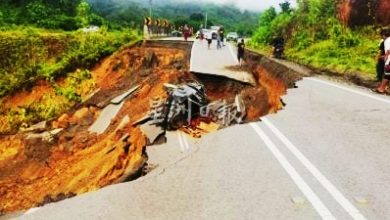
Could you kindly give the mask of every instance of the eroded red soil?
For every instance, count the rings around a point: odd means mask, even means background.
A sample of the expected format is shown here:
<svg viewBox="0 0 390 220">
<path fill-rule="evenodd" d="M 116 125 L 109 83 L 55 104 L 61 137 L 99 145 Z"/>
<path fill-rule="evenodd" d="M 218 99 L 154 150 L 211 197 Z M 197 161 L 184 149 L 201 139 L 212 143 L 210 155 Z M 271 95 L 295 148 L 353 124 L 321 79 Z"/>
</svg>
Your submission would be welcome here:
<svg viewBox="0 0 390 220">
<path fill-rule="evenodd" d="M 226 79 L 222 80 L 215 76 L 206 76 L 194 75 L 188 72 L 189 49 L 191 45 L 182 45 L 147 43 L 147 44 L 124 48 L 95 67 L 92 72 L 93 79 L 99 89 L 92 97 L 72 111 L 59 117 L 50 123 L 49 131 L 56 128 L 64 129 L 57 135 L 43 138 L 31 133 L 22 133 L 0 137 L 0 211 L 4 213 L 27 209 L 32 207 L 78 195 L 86 192 L 93 191 L 108 185 L 133 179 L 140 175 L 147 158 L 145 151 L 147 144 L 147 139 L 138 126 L 132 124 L 145 116 L 150 109 L 150 100 L 155 97 L 166 98 L 168 93 L 164 87 L 164 83 L 177 84 L 183 83 L 193 80 L 197 80 L 205 85 L 207 96 L 211 102 L 220 99 L 233 100 L 236 95 L 240 94 L 244 100 L 247 111 L 246 121 L 253 121 L 266 114 L 275 112 L 282 107 L 280 97 L 285 94 L 288 85 L 287 81 L 280 80 L 266 69 L 261 67 L 254 61 L 249 65 L 248 70 L 254 74 L 258 82 L 256 87 Z M 137 85 L 141 85 L 138 92 L 126 100 L 121 110 L 112 121 L 110 127 L 101 135 L 91 134 L 87 129 L 98 117 L 102 109 L 109 104 L 111 99 Z M 20 93 L 9 100 L 10 105 L 39 101 L 41 94 L 50 91 L 45 83 L 38 83 L 31 94 Z M 206 119 L 199 119 L 193 122 L 195 128 L 206 132 L 218 129 L 213 122 Z M 130 120 L 126 121 L 127 116 Z"/>
</svg>

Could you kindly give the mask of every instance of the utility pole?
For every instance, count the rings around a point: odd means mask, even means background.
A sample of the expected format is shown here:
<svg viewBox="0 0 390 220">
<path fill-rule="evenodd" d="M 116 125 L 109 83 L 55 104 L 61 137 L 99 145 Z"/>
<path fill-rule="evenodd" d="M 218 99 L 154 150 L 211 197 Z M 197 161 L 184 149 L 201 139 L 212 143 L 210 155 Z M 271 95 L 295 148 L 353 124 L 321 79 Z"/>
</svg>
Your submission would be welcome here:
<svg viewBox="0 0 390 220">
<path fill-rule="evenodd" d="M 149 10 L 149 16 L 151 21 L 150 21 L 151 23 L 149 27 L 148 26 L 149 38 L 153 37 L 152 36 L 154 31 L 153 28 L 153 21 L 154 23 L 152 16 L 152 0 L 149 0 L 149 7 L 150 5 Z"/>
<path fill-rule="evenodd" d="M 205 18 L 205 29 L 207 29 L 208 15 L 207 11 L 206 13 Z"/>
<path fill-rule="evenodd" d="M 152 20 L 152 0 L 149 0 L 149 4 L 150 6 L 149 11 L 149 15 Z"/>
</svg>

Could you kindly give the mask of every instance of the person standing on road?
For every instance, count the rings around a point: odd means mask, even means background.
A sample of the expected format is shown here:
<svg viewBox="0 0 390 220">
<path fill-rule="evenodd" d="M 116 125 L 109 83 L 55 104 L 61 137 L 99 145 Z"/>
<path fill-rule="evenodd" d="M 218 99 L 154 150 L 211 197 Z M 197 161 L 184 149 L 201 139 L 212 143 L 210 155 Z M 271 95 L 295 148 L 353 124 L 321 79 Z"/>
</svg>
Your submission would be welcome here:
<svg viewBox="0 0 390 220">
<path fill-rule="evenodd" d="M 186 23 L 183 29 L 184 29 L 184 37 L 185 41 L 188 41 L 189 33 L 190 31 L 188 26 L 187 25 Z"/>
<path fill-rule="evenodd" d="M 384 42 L 386 38 L 385 34 L 385 30 L 382 29 L 380 33 L 382 39 L 379 48 L 379 52 L 377 58 L 376 73 L 377 71 L 377 80 L 378 82 L 382 81 L 384 73 L 384 69 L 385 61 L 384 59 L 385 55 L 385 49 Z"/>
<path fill-rule="evenodd" d="M 212 36 L 211 32 L 206 32 L 205 35 L 205 37 L 207 41 L 208 45 L 208 46 L 209 51 L 212 43 Z"/>
<path fill-rule="evenodd" d="M 245 43 L 243 38 L 239 44 L 238 42 L 238 51 L 237 56 L 239 63 L 240 66 L 242 66 L 242 60 L 244 59 L 245 51 Z"/>
<path fill-rule="evenodd" d="M 387 29 L 383 31 L 384 37 L 385 35 L 384 46 L 385 53 L 384 58 L 384 75 L 382 81 L 378 87 L 375 91 L 376 92 L 383 94 L 385 93 L 389 83 L 390 79 L 390 29 Z"/>
<path fill-rule="evenodd" d="M 200 41 L 203 41 L 204 37 L 203 24 L 201 24 L 199 30 L 199 37 Z"/>
<path fill-rule="evenodd" d="M 220 41 L 222 42 L 222 46 L 225 46 L 224 41 L 224 28 L 222 24 L 218 31 L 218 35 L 220 36 Z"/>
<path fill-rule="evenodd" d="M 217 34 L 217 49 L 221 49 L 222 48 L 221 43 L 221 38 L 220 34 Z"/>
</svg>

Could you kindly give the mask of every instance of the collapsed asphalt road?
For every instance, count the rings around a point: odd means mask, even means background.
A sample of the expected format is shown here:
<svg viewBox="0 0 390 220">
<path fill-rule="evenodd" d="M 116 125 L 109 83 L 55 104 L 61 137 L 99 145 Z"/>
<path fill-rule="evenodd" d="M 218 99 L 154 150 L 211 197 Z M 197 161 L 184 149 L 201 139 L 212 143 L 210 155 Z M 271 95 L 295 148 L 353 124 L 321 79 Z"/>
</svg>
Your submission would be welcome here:
<svg viewBox="0 0 390 220">
<path fill-rule="evenodd" d="M 371 94 L 367 90 L 353 86 L 317 78 L 305 78 L 297 83 L 298 89 L 290 90 L 283 98 L 288 106 L 282 111 L 262 118 L 261 122 L 234 126 L 204 136 L 200 139 L 192 138 L 181 131 L 167 132 L 168 143 L 148 147 L 148 175 L 131 182 L 106 187 L 96 192 L 88 193 L 74 198 L 51 204 L 39 209 L 33 209 L 18 217 L 22 219 L 295 219 L 299 220 L 326 219 L 389 219 L 390 194 L 389 187 L 389 136 L 388 127 L 390 98 Z M 263 66 L 270 65 L 270 61 L 259 59 Z"/>
<path fill-rule="evenodd" d="M 260 117 L 277 111 L 283 107 L 281 97 L 294 82 L 300 79 L 299 74 L 280 68 L 278 73 L 271 71 L 273 63 L 261 62 L 262 57 L 254 55 L 250 58 L 246 71 L 236 73 L 252 74 L 254 82 L 241 81 L 237 78 L 206 74 L 194 74 L 189 72 L 191 44 L 178 42 L 148 42 L 131 47 L 124 48 L 98 65 L 92 72 L 98 88 L 87 100 L 72 111 L 59 117 L 53 121 L 40 123 L 16 134 L 3 136 L 0 140 L 0 209 L 2 213 L 19 211 L 72 197 L 113 184 L 135 179 L 147 172 L 146 165 L 148 160 L 147 147 L 157 142 L 158 137 L 164 137 L 167 130 L 181 130 L 195 137 L 200 137 L 205 133 L 217 130 L 234 124 L 255 121 Z M 163 115 L 166 119 L 161 133 L 147 127 L 141 121 L 153 111 L 153 100 L 160 100 L 163 106 L 170 102 L 175 89 L 191 85 L 195 82 L 195 88 L 202 91 L 203 100 L 191 100 L 198 103 L 197 113 L 188 117 L 168 117 L 172 109 Z M 207 110 L 205 114 L 200 114 L 200 106 Z"/>
</svg>

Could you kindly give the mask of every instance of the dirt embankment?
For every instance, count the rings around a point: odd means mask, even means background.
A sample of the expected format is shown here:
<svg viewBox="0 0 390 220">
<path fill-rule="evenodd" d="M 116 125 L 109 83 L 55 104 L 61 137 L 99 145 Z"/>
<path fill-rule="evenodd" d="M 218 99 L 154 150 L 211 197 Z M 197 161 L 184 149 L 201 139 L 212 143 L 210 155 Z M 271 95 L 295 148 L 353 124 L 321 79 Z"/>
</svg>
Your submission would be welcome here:
<svg viewBox="0 0 390 220">
<path fill-rule="evenodd" d="M 134 124 L 151 110 L 151 100 L 155 98 L 166 99 L 168 95 L 166 88 L 166 83 L 177 85 L 196 80 L 204 85 L 206 94 L 209 101 L 225 100 L 232 103 L 239 94 L 247 110 L 245 121 L 255 121 L 261 116 L 278 111 L 283 107 L 281 96 L 285 94 L 288 87 L 293 87 L 295 81 L 299 80 L 300 76 L 256 54 L 249 54 L 247 70 L 253 73 L 257 81 L 257 87 L 215 76 L 195 75 L 188 72 L 191 44 L 176 42 L 147 42 L 130 47 L 125 48 L 103 61 L 92 70 L 92 77 L 98 90 L 93 93 L 89 99 L 72 111 L 52 121 L 39 132 L 26 132 L 0 137 L 0 212 L 6 213 L 30 208 L 98 189 L 108 185 L 133 179 L 141 175 L 147 159 L 146 148 L 149 143 L 140 126 Z M 96 120 L 111 100 L 134 86 L 140 86 L 138 92 L 125 99 L 121 109 L 111 122 L 107 130 L 101 134 L 91 133 L 87 130 Z M 203 119 L 209 124 L 215 122 Z"/>
<path fill-rule="evenodd" d="M 390 12 L 389 14 L 390 6 L 390 2 L 387 0 L 371 0 L 365 1 L 343 0 L 339 0 L 338 3 L 338 16 L 341 22 L 347 25 L 352 26 L 370 25 L 375 24 L 386 25 L 390 24 Z"/>
</svg>

